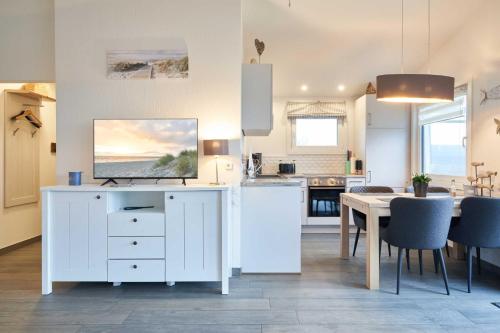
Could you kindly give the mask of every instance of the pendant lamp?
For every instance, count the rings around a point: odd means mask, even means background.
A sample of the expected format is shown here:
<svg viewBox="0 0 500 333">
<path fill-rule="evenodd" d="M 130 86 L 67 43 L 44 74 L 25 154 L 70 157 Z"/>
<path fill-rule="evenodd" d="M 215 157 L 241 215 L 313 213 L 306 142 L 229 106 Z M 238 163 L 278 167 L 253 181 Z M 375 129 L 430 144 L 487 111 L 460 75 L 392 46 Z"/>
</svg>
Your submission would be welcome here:
<svg viewBox="0 0 500 333">
<path fill-rule="evenodd" d="M 404 37 L 403 39 L 404 25 L 404 0 L 402 0 L 401 13 L 401 74 L 387 74 L 377 76 L 377 101 L 400 103 L 429 103 L 452 102 L 454 99 L 454 78 L 449 76 L 428 74 L 405 74 L 403 70 L 404 58 L 403 47 Z M 429 67 L 430 55 L 430 0 L 428 0 L 428 32 L 427 55 L 427 62 Z"/>
</svg>

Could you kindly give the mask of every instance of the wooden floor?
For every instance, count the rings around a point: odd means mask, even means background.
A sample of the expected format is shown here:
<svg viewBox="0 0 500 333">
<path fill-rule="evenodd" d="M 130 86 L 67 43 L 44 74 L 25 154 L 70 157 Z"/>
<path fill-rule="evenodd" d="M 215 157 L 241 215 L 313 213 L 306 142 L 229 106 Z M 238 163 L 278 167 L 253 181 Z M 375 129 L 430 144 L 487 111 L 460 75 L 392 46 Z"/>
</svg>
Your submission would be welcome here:
<svg viewBox="0 0 500 333">
<path fill-rule="evenodd" d="M 339 235 L 303 235 L 303 275 L 247 275 L 231 279 L 229 296 L 219 295 L 219 283 L 179 283 L 172 289 L 163 284 L 124 284 L 118 288 L 106 283 L 55 283 L 54 294 L 41 297 L 40 292 L 40 243 L 36 243 L 0 256 L 0 332 L 188 332 L 238 333 L 249 332 L 308 332 L 312 333 L 341 332 L 500 332 L 500 308 L 493 307 L 492 302 L 500 302 L 500 276 L 484 270 L 479 278 L 475 273 L 472 294 L 466 294 L 465 263 L 447 259 L 451 288 L 451 296 L 446 296 L 441 276 L 434 273 L 431 253 L 425 253 L 425 271 L 423 277 L 418 274 L 416 253 L 412 254 L 411 272 L 403 271 L 401 296 L 395 295 L 395 257 L 388 258 L 384 245 L 381 267 L 381 291 L 370 291 L 364 288 L 364 238 L 360 243 L 357 257 L 347 262 L 339 258 Z"/>
</svg>

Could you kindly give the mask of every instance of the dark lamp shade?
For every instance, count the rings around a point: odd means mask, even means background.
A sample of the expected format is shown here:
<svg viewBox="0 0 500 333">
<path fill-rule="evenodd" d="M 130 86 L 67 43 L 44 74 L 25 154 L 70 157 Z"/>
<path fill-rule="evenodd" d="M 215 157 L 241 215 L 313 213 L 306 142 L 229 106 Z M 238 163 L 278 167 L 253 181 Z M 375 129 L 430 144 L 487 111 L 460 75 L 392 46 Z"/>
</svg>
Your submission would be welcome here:
<svg viewBox="0 0 500 333">
<path fill-rule="evenodd" d="M 449 76 L 425 74 L 389 74 L 377 76 L 377 101 L 400 103 L 431 103 L 452 102 L 454 99 L 454 78 Z"/>
<path fill-rule="evenodd" d="M 204 155 L 227 155 L 229 154 L 228 149 L 228 140 L 222 139 L 218 139 L 220 140 L 204 140 L 203 143 L 203 147 Z"/>
</svg>

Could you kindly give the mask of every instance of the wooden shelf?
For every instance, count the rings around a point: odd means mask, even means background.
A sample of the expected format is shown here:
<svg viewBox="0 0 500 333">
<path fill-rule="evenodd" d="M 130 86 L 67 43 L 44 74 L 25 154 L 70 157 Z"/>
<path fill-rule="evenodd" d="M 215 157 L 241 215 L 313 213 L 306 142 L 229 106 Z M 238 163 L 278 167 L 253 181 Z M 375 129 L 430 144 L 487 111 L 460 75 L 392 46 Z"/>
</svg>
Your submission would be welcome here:
<svg viewBox="0 0 500 333">
<path fill-rule="evenodd" d="M 24 96 L 35 99 L 40 100 L 42 99 L 50 101 L 56 101 L 56 99 L 48 96 L 37 93 L 33 91 L 27 90 L 17 90 L 7 89 L 6 92 Z"/>
</svg>

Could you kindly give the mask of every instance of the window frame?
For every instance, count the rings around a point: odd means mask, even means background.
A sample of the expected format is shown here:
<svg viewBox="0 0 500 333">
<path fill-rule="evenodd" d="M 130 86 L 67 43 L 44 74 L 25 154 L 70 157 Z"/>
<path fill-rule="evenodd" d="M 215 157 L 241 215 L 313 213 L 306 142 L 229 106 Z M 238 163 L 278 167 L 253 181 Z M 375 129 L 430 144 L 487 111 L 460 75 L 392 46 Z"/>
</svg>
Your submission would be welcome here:
<svg viewBox="0 0 500 333">
<path fill-rule="evenodd" d="M 467 175 L 470 175 L 471 169 L 470 165 L 471 161 L 471 154 L 472 138 L 471 134 L 472 118 L 472 94 L 473 88 L 472 79 L 456 86 L 457 87 L 466 86 L 466 110 L 465 114 L 466 120 L 466 176 L 453 176 L 437 174 L 428 174 L 432 179 L 433 186 L 450 186 L 452 180 L 454 180 L 458 188 L 467 183 Z M 417 105 L 413 104 L 412 106 L 411 121 L 411 170 L 412 174 L 423 172 L 422 149 L 423 151 L 422 125 L 419 124 L 418 119 L 418 110 Z"/>
<path fill-rule="evenodd" d="M 335 117 L 337 120 L 337 146 L 297 146 L 295 142 L 296 132 L 296 118 L 287 118 L 287 153 L 291 155 L 296 154 L 304 155 L 327 154 L 345 154 L 346 150 L 347 150 L 346 145 L 347 134 L 346 117 Z M 318 119 L 318 117 L 308 117 L 304 119 Z M 328 119 L 327 117 L 323 118 L 320 117 L 320 119 Z"/>
</svg>

